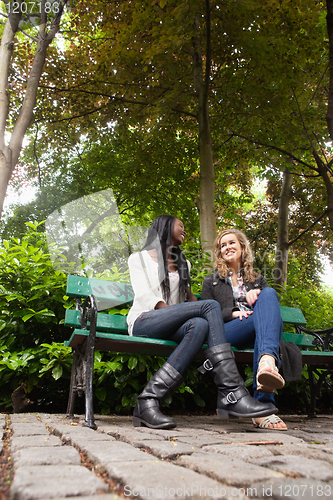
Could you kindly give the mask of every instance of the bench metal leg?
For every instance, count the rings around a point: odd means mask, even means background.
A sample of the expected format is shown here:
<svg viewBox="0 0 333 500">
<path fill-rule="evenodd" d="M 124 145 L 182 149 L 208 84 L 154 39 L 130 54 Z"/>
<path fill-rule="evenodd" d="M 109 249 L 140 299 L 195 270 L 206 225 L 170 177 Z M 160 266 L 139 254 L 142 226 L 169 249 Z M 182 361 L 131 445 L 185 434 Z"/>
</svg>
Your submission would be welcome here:
<svg viewBox="0 0 333 500">
<path fill-rule="evenodd" d="M 77 349 L 73 349 L 73 354 L 72 367 L 70 385 L 69 396 L 66 414 L 67 417 L 71 418 L 74 416 L 74 412 L 77 390 L 77 376 L 78 354 L 76 350 Z"/>
<path fill-rule="evenodd" d="M 308 415 L 308 417 L 312 418 L 316 418 L 315 410 L 317 394 L 317 386 L 312 368 L 310 365 L 307 365 L 308 374 L 309 374 L 310 395 L 310 411 Z"/>
<path fill-rule="evenodd" d="M 94 357 L 94 339 L 88 337 L 88 341 L 83 346 L 73 349 L 73 357 L 71 377 L 70 390 L 67 409 L 66 416 L 73 419 L 76 397 L 77 395 L 81 397 L 85 392 L 85 421 L 83 425 L 93 429 L 97 429 L 94 418 L 93 405 L 93 379 Z"/>
<path fill-rule="evenodd" d="M 85 373 L 85 421 L 84 426 L 94 429 L 98 429 L 94 419 L 93 402 L 93 381 L 94 359 L 94 351 L 95 337 L 89 335 L 86 352 L 85 367 L 86 368 Z"/>
<path fill-rule="evenodd" d="M 73 349 L 73 356 L 72 367 L 69 396 L 67 409 L 66 416 L 73 419 L 74 413 L 75 405 L 77 394 L 80 398 L 85 391 L 86 381 L 86 375 L 85 377 L 86 369 L 86 345 L 84 345 Z"/>
</svg>

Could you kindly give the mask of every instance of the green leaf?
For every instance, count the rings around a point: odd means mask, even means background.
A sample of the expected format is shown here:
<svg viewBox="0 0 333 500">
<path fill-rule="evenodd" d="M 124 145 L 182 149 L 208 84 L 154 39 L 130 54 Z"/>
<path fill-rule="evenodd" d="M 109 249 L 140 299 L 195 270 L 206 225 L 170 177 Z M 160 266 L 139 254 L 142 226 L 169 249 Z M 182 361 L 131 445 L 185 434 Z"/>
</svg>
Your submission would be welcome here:
<svg viewBox="0 0 333 500">
<path fill-rule="evenodd" d="M 205 402 L 204 401 L 198 394 L 194 394 L 193 397 L 193 398 L 195 402 L 198 406 L 203 407 L 205 406 Z"/>
<path fill-rule="evenodd" d="M 95 394 L 97 398 L 101 401 L 105 401 L 107 392 L 105 388 L 103 387 L 99 387 L 95 390 Z"/>
<path fill-rule="evenodd" d="M 121 402 L 123 407 L 125 407 L 129 405 L 130 403 L 130 401 L 128 397 L 127 396 L 123 396 Z"/>
<path fill-rule="evenodd" d="M 132 370 L 137 366 L 138 362 L 138 357 L 136 356 L 131 356 L 128 362 L 128 367 L 131 371 Z"/>
<path fill-rule="evenodd" d="M 63 369 L 62 366 L 58 365 L 54 367 L 52 371 L 52 375 L 55 380 L 57 380 L 61 377 L 63 373 Z"/>
<path fill-rule="evenodd" d="M 32 317 L 36 315 L 36 313 L 32 313 L 28 314 L 22 317 L 22 320 L 25 322 Z"/>
</svg>

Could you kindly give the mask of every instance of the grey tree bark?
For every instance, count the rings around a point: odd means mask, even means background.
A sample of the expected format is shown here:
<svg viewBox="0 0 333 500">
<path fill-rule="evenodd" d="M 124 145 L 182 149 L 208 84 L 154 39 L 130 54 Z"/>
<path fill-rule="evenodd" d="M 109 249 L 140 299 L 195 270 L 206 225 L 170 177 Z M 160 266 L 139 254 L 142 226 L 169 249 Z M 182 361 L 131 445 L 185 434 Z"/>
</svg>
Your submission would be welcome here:
<svg viewBox="0 0 333 500">
<path fill-rule="evenodd" d="M 7 126 L 10 108 L 10 96 L 13 89 L 10 80 L 10 69 L 15 43 L 15 36 L 19 29 L 19 24 L 22 18 L 21 5 L 27 3 L 20 0 L 14 4 L 19 6 L 15 9 L 20 13 L 10 12 L 7 17 L 0 46 L 0 218 L 2 213 L 5 198 L 9 182 L 20 155 L 24 137 L 33 117 L 33 112 L 36 102 L 38 88 L 44 65 L 47 49 L 59 30 L 60 23 L 67 0 L 58 1 L 58 9 L 48 29 L 48 15 L 45 11 L 46 0 L 40 0 L 40 22 L 37 36 L 31 41 L 36 43 L 35 55 L 27 82 L 26 90 L 19 114 L 12 131 L 7 145 L 6 140 Z"/>
<path fill-rule="evenodd" d="M 283 178 L 281 192 L 279 202 L 278 231 L 276 252 L 275 257 L 274 284 L 283 287 L 287 281 L 288 257 L 289 244 L 288 227 L 289 205 L 292 193 L 292 183 L 293 177 L 287 167 L 283 173 Z"/>
<path fill-rule="evenodd" d="M 213 246 L 216 235 L 215 194 L 215 183 L 212 140 L 211 135 L 209 113 L 209 97 L 210 81 L 211 59 L 210 6 L 210 1 L 206 0 L 206 50 L 205 59 L 206 61 L 205 72 L 203 68 L 203 60 L 198 41 L 193 39 L 194 85 L 198 101 L 198 110 L 199 144 L 200 174 L 200 197 L 197 201 L 197 206 L 199 210 L 201 241 L 203 251 L 208 253 L 213 262 Z M 199 22 L 196 20 L 196 27 Z"/>
</svg>

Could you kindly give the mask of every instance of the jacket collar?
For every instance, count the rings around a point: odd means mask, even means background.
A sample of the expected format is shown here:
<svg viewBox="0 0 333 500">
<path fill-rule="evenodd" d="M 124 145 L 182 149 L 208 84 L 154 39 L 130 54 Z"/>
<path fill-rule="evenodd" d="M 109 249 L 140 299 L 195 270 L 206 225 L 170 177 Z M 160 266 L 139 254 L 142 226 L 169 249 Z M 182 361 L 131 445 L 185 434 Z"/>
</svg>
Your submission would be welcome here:
<svg viewBox="0 0 333 500">
<path fill-rule="evenodd" d="M 222 277 L 219 273 L 216 267 L 213 273 L 213 279 L 216 280 L 221 280 L 225 282 L 227 282 L 227 278 L 226 277 Z"/>
<path fill-rule="evenodd" d="M 225 282 L 228 282 L 227 277 L 224 277 L 220 275 L 217 269 L 216 267 L 213 273 L 213 279 L 216 280 L 221 280 Z"/>
</svg>

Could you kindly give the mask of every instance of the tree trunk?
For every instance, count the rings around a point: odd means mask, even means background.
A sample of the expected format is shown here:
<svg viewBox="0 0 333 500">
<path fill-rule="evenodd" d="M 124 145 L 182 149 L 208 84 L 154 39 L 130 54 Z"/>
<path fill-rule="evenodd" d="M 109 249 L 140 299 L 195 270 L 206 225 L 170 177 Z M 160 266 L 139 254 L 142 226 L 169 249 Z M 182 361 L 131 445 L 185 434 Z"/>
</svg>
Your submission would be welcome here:
<svg viewBox="0 0 333 500">
<path fill-rule="evenodd" d="M 326 18 L 327 32 L 329 40 L 329 81 L 328 102 L 326 118 L 327 122 L 328 130 L 331 140 L 333 140 L 333 0 L 326 0 L 326 4 L 327 14 Z"/>
<path fill-rule="evenodd" d="M 291 188 L 293 176 L 286 167 L 283 173 L 283 178 L 279 204 L 278 230 L 277 245 L 275 259 L 274 280 L 274 284 L 280 287 L 284 287 L 287 281 L 288 253 L 289 246 L 288 235 L 288 224 L 289 204 L 292 192 Z"/>
<path fill-rule="evenodd" d="M 329 221 L 330 228 L 333 234 L 333 192 L 332 175 L 328 168 L 324 164 L 318 155 L 319 154 L 314 154 L 318 169 L 319 174 L 320 174 L 324 182 L 326 188 L 327 198 L 327 213 Z"/>
<path fill-rule="evenodd" d="M 47 33 L 47 15 L 45 12 L 45 5 L 46 1 L 42 0 L 40 4 L 41 17 L 37 39 L 37 45 L 33 62 L 30 73 L 28 78 L 27 87 L 19 115 L 14 126 L 8 146 L 5 142 L 6 125 L 8 117 L 9 107 L 9 96 L 11 88 L 9 82 L 9 72 L 10 64 L 14 43 L 14 38 L 18 28 L 21 15 L 10 14 L 6 22 L 3 35 L 1 40 L 0 59 L 0 71 L 1 75 L 0 80 L 0 219 L 2 212 L 6 193 L 9 181 L 20 155 L 25 134 L 32 120 L 40 78 L 42 73 L 46 55 L 47 48 L 52 41 L 59 30 L 59 26 L 64 7 L 68 0 L 58 3 L 59 10 L 54 19 Z M 20 4 L 17 10 L 21 10 Z M 24 3 L 20 1 L 19 4 Z"/>
<path fill-rule="evenodd" d="M 10 94 L 12 87 L 9 82 L 10 63 L 14 46 L 14 38 L 18 28 L 22 15 L 21 13 L 17 14 L 11 13 L 8 17 L 1 40 L 0 51 L 0 218 L 8 184 L 12 171 L 11 167 L 12 163 L 12 151 L 6 146 L 5 139 L 6 125 L 9 109 L 9 104 Z"/>
<path fill-rule="evenodd" d="M 194 70 L 193 72 L 194 84 L 198 102 L 199 151 L 200 169 L 200 189 L 199 210 L 200 226 L 202 249 L 210 255 L 211 262 L 214 259 L 213 252 L 214 241 L 216 237 L 215 195 L 215 183 L 212 144 L 209 115 L 209 91 L 211 60 L 211 44 L 210 21 L 210 1 L 206 0 L 206 62 L 205 75 L 203 71 L 203 60 L 198 38 L 193 40 L 193 58 Z M 195 21 L 195 27 L 199 30 L 199 24 L 197 18 Z"/>
</svg>

